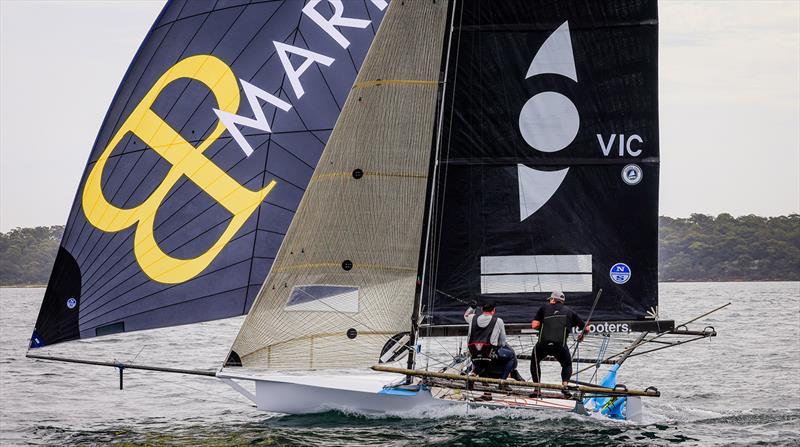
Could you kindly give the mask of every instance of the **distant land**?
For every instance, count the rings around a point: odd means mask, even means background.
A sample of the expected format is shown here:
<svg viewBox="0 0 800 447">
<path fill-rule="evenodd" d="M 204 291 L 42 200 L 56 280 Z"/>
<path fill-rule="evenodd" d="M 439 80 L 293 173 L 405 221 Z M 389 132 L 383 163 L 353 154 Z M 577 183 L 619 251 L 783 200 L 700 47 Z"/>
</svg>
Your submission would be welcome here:
<svg viewBox="0 0 800 447">
<path fill-rule="evenodd" d="M 695 281 L 800 281 L 800 214 L 774 217 L 764 217 L 749 215 L 736 218 L 728 214 L 721 214 L 716 217 L 702 214 L 693 214 L 687 218 L 659 217 L 659 280 L 668 282 Z M 48 280 L 64 227 L 60 226 L 30 228 L 16 228 L 6 233 L 0 233 L 0 286 L 20 286 L 45 285 Z"/>
</svg>

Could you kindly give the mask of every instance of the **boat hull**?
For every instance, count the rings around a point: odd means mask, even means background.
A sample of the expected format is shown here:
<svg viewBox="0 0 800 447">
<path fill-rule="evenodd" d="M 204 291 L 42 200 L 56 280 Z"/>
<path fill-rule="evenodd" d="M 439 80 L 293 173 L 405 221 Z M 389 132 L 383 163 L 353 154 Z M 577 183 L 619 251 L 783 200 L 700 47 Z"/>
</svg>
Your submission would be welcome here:
<svg viewBox="0 0 800 447">
<path fill-rule="evenodd" d="M 333 410 L 376 415 L 400 413 L 451 405 L 455 403 L 434 398 L 429 390 L 392 392 L 384 389 L 384 384 L 391 382 L 384 376 L 373 377 L 369 376 L 327 377 L 323 376 L 279 376 L 257 377 L 219 373 L 218 377 L 252 401 L 260 410 L 288 414 L 304 414 L 325 412 Z M 252 381 L 255 386 L 255 393 L 250 392 L 235 381 Z"/>
<path fill-rule="evenodd" d="M 497 399 L 483 402 L 460 398 L 434 396 L 429 388 L 415 391 L 384 387 L 393 381 L 384 375 L 331 377 L 327 376 L 285 376 L 279 375 L 258 377 L 235 374 L 219 373 L 218 377 L 252 401 L 262 411 L 290 414 L 304 414 L 319 413 L 333 410 L 353 413 L 375 415 L 398 415 L 403 413 L 423 411 L 441 407 L 476 407 L 530 409 L 558 411 L 573 411 L 575 402 L 559 399 L 508 398 L 498 395 Z M 241 386 L 238 381 L 246 381 L 254 383 L 255 393 Z"/>
<path fill-rule="evenodd" d="M 371 414 L 390 414 L 450 405 L 452 403 L 433 398 L 429 391 L 422 391 L 416 392 L 411 395 L 398 395 L 374 393 L 341 389 L 337 389 L 262 380 L 256 383 L 257 407 L 265 411 L 293 414 L 317 413 L 333 410 Z"/>
</svg>

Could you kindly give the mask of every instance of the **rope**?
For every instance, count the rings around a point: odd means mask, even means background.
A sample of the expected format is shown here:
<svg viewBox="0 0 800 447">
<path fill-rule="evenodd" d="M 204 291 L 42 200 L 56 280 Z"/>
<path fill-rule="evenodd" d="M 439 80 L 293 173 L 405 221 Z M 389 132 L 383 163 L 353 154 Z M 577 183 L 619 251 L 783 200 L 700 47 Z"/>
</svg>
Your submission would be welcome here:
<svg viewBox="0 0 800 447">
<path fill-rule="evenodd" d="M 318 302 L 323 304 L 328 307 L 333 311 L 349 318 L 358 324 L 363 326 L 374 333 L 378 334 L 381 332 L 374 329 L 353 316 L 339 310 L 333 307 L 327 303 L 323 300 L 317 300 Z M 418 352 L 427 358 L 439 364 L 446 364 L 443 362 L 439 361 L 425 353 Z M 409 350 L 409 353 L 416 352 L 415 347 L 404 345 L 403 344 L 403 348 Z M 302 289 L 297 289 L 309 296 L 316 299 L 316 297 L 310 294 L 306 291 Z M 391 340 L 391 337 L 385 337 L 386 341 Z M 427 361 L 426 363 L 426 370 L 427 368 Z"/>
<path fill-rule="evenodd" d="M 471 302 L 467 302 L 461 299 L 442 291 L 438 289 L 435 289 L 435 292 L 438 293 L 442 294 L 448 297 L 467 305 L 472 307 L 472 303 Z"/>
<path fill-rule="evenodd" d="M 604 335 L 600 345 L 596 359 L 595 370 L 592 375 L 590 382 L 594 382 L 597 377 L 601 363 L 604 357 L 610 342 L 610 335 Z"/>
<path fill-rule="evenodd" d="M 128 361 L 128 363 L 134 363 L 134 362 L 148 345 L 146 344 L 144 344 L 134 358 Z"/>
</svg>

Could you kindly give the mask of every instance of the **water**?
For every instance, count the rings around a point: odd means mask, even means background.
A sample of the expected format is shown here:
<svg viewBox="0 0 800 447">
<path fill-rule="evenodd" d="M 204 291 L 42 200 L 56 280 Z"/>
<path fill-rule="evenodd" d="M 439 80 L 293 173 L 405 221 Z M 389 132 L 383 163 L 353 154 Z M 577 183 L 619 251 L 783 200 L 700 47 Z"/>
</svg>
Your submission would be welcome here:
<svg viewBox="0 0 800 447">
<path fill-rule="evenodd" d="M 450 409 L 405 417 L 375 418 L 333 412 L 319 415 L 285 416 L 260 412 L 226 385 L 212 378 L 136 371 L 125 372 L 125 391 L 118 391 L 117 372 L 112 368 L 37 361 L 23 357 L 44 290 L 40 289 L 0 289 L 0 445 L 48 444 L 91 445 L 114 443 L 129 445 L 386 445 L 390 446 L 423 445 L 461 446 L 476 445 L 800 445 L 800 283 L 686 283 L 661 285 L 661 316 L 682 322 L 729 301 L 734 304 L 698 323 L 699 327 L 713 325 L 720 336 L 630 359 L 621 370 L 620 381 L 632 385 L 656 385 L 662 392 L 662 398 L 645 400 L 645 420 L 639 424 L 559 413 Z M 99 338 L 54 347 L 49 354 L 104 360 L 134 360 L 138 363 L 213 370 L 225 355 L 242 320 L 237 319 Z M 553 368 L 544 370 L 545 378 L 558 376 Z"/>
</svg>

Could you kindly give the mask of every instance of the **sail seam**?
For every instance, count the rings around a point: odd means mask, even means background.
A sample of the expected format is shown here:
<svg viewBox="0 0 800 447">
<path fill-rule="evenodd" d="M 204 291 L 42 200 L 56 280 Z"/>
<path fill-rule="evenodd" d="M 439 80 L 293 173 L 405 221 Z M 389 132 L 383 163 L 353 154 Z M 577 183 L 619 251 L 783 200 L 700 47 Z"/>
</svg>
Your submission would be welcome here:
<svg viewBox="0 0 800 447">
<path fill-rule="evenodd" d="M 384 85 L 417 85 L 438 87 L 440 81 L 436 80 L 384 80 L 378 79 L 376 80 L 362 81 L 354 83 L 352 90 Z"/>
<path fill-rule="evenodd" d="M 338 337 L 342 336 L 342 332 L 333 332 L 329 333 L 324 333 L 309 335 L 282 341 L 276 342 L 270 345 L 252 352 L 255 353 L 265 349 L 273 348 L 280 345 L 299 341 L 319 339 L 319 338 Z M 397 333 L 393 331 L 359 331 L 359 336 L 371 335 L 386 336 L 391 336 Z"/>
<path fill-rule="evenodd" d="M 427 179 L 427 174 L 413 173 L 407 173 L 399 172 L 401 173 L 383 172 L 364 172 L 363 175 L 365 176 L 386 177 L 409 178 Z M 327 178 L 346 177 L 352 177 L 352 172 L 332 172 L 330 173 L 320 174 L 312 177 L 311 182 Z"/>
<path fill-rule="evenodd" d="M 296 264 L 273 268 L 274 271 L 279 272 L 285 272 L 310 268 L 319 268 L 330 267 L 341 268 L 341 262 L 328 262 L 324 263 L 310 263 Z M 409 271 L 416 272 L 416 268 L 389 266 L 373 264 L 358 264 L 359 268 L 375 270 Z"/>
<path fill-rule="evenodd" d="M 456 27 L 459 31 L 472 32 L 522 32 L 551 31 L 561 24 L 557 22 L 544 22 L 535 24 L 531 23 L 525 24 L 502 24 L 492 25 L 484 24 L 462 25 Z M 605 24 L 601 24 L 593 23 L 589 26 L 571 25 L 570 29 L 574 31 L 581 30 L 615 29 L 628 27 L 651 26 L 658 26 L 658 19 L 647 19 L 645 20 L 620 22 Z"/>
</svg>

